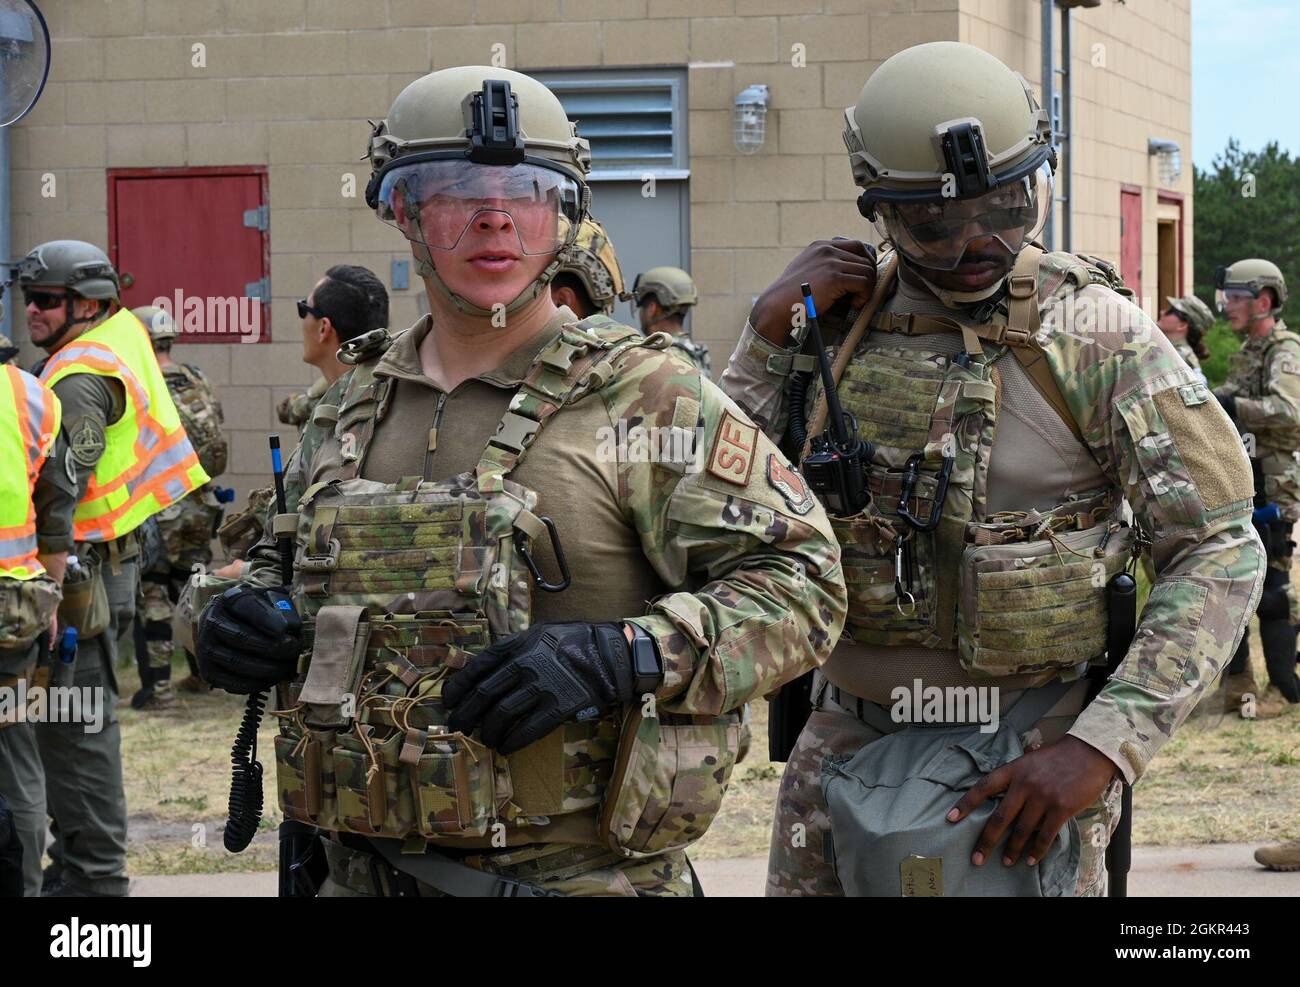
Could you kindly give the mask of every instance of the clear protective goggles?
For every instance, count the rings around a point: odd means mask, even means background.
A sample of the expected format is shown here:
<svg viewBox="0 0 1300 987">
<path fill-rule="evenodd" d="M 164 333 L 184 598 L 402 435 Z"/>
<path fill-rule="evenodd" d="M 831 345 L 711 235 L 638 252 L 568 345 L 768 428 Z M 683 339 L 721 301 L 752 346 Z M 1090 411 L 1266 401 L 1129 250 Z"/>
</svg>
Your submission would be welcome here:
<svg viewBox="0 0 1300 987">
<path fill-rule="evenodd" d="M 516 238 L 523 255 L 553 254 L 574 236 L 582 213 L 582 186 L 576 180 L 556 170 L 527 162 L 513 165 L 486 165 L 459 158 L 420 161 L 392 167 L 382 177 L 377 199 L 378 217 L 401 230 L 407 239 L 435 250 L 453 250 L 472 226 L 480 223 L 485 233 L 503 231 Z"/>
<path fill-rule="evenodd" d="M 1025 177 L 970 199 L 945 198 L 924 202 L 882 202 L 876 205 L 874 225 L 881 235 L 893 242 L 903 255 L 919 267 L 942 271 L 952 270 L 960 265 L 972 241 L 995 239 L 1013 256 L 1041 232 L 1046 223 L 1052 199 L 1053 182 L 1050 164 L 1045 162 Z"/>
<path fill-rule="evenodd" d="M 1243 288 L 1217 288 L 1215 294 L 1215 308 L 1220 313 L 1225 313 L 1230 303 L 1252 301 L 1257 295 L 1249 289 Z"/>
</svg>

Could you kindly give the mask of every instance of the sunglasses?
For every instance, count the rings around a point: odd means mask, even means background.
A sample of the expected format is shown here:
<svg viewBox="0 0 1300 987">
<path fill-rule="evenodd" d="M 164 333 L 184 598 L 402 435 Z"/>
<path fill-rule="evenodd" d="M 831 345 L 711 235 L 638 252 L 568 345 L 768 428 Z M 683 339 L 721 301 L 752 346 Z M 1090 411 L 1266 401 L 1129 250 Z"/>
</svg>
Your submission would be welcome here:
<svg viewBox="0 0 1300 987">
<path fill-rule="evenodd" d="M 31 290 L 23 289 L 24 306 L 33 305 L 39 310 L 45 311 L 57 308 L 63 305 L 68 298 L 66 293 Z"/>
<path fill-rule="evenodd" d="M 326 317 L 326 313 L 321 309 L 308 303 L 307 298 L 303 298 L 296 301 L 298 315 L 300 319 L 306 318 L 309 314 L 318 319 L 322 319 Z"/>
</svg>

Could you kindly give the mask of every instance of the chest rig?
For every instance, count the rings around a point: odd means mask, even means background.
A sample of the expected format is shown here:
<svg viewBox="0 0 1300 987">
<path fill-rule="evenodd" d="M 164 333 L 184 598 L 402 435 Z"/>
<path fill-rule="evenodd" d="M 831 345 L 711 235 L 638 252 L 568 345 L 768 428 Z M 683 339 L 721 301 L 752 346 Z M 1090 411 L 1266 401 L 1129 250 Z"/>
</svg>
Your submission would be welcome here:
<svg viewBox="0 0 1300 987">
<path fill-rule="evenodd" d="M 1038 281 L 1042 250 L 1029 246 L 1021 252 L 1006 284 L 1005 305 L 976 326 L 945 318 L 900 312 L 877 313 L 867 324 L 872 331 L 846 364 L 836 392 L 872 451 L 865 475 L 871 502 L 855 516 L 831 518 L 841 544 L 850 604 L 845 632 L 864 644 L 957 650 L 961 664 L 972 676 L 994 677 L 1072 667 L 1100 657 L 1105 649 L 1105 582 L 1127 563 L 1132 539 L 1114 515 L 1116 505 L 1108 489 L 1070 499 L 1048 511 L 987 513 L 989 466 L 1000 406 L 999 362 L 1011 353 L 1039 392 L 1078 439 L 1082 437 L 1034 337 L 1040 328 Z M 904 345 L 897 335 L 923 336 L 960 333 L 964 348 L 955 354 L 922 344 Z M 1101 278 L 1082 262 L 1066 276 L 1076 288 Z"/>
<path fill-rule="evenodd" d="M 615 717 L 566 724 L 561 731 L 508 759 L 449 727 L 441 699 L 444 679 L 490 642 L 529 626 L 533 588 L 561 591 L 568 582 L 564 556 L 553 524 L 538 512 L 538 494 L 508 478 L 542 428 L 562 407 L 609 383 L 621 352 L 648 341 L 602 315 L 565 328 L 535 358 L 474 469 L 437 482 L 413 476 L 389 485 L 363 478 L 366 452 L 392 397 L 391 379 L 374 374 L 374 359 L 357 363 L 338 408 L 336 430 L 345 462 L 303 492 L 297 514 L 276 518 L 276 533 L 292 530 L 297 540 L 293 597 L 305 624 L 305 655 L 298 678 L 281 688 L 280 733 L 275 742 L 279 796 L 284 816 L 331 831 L 443 841 L 485 836 L 490 826 L 521 827 L 598 805 L 612 770 L 619 723 Z M 550 583 L 530 557 L 531 541 L 551 537 L 562 575 Z"/>
</svg>

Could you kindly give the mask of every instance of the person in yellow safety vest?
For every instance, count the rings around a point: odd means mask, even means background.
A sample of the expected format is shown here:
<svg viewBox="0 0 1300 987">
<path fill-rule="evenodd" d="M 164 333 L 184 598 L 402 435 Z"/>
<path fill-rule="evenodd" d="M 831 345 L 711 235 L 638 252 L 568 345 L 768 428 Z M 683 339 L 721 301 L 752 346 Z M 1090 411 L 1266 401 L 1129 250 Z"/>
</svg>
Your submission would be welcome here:
<svg viewBox="0 0 1300 987">
<path fill-rule="evenodd" d="M 59 240 L 39 245 L 12 268 L 11 277 L 22 290 L 31 341 L 50 355 L 36 367 L 42 382 L 60 397 L 78 488 L 74 530 L 80 574 L 89 576 L 83 591 L 68 590 L 60 610 L 60 625 L 77 627 L 79 639 L 72 683 L 85 694 L 103 697 L 102 720 L 93 731 L 82 723 L 42 723 L 36 730 L 45 767 L 47 800 L 55 837 L 42 894 L 65 896 L 126 894 L 126 812 L 120 752 L 120 728 L 113 710 L 118 691 L 114 672 L 119 638 L 130 630 L 139 585 L 137 527 L 208 480 L 186 435 L 143 324 L 119 303 L 119 277 L 103 250 L 83 241 Z"/>
<path fill-rule="evenodd" d="M 33 376 L 6 363 L 16 350 L 1 336 L 4 352 L 0 352 L 0 686 L 12 700 L 0 706 L 0 822 L 7 816 L 8 846 L 0 837 L 0 893 L 39 895 L 46 823 L 45 783 L 34 726 L 35 708 L 26 703 L 49 678 L 48 650 L 68 551 L 72 548 L 72 521 L 76 500 L 76 484 L 67 467 L 68 448 L 60 427 L 61 407 L 57 397 Z"/>
</svg>

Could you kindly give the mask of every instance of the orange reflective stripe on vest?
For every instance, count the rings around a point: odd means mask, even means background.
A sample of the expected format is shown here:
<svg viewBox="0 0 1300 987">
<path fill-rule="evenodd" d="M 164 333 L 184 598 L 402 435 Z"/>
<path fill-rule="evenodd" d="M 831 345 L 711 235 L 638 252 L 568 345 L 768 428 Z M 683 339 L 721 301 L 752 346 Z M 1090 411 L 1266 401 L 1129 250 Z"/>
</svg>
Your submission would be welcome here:
<svg viewBox="0 0 1300 987">
<path fill-rule="evenodd" d="M 34 578 L 45 571 L 37 556 L 38 548 L 33 493 L 37 477 L 52 447 L 60 425 L 60 406 L 57 398 L 34 377 L 15 367 L 3 364 L 0 385 L 0 577 L 23 580 Z"/>
<path fill-rule="evenodd" d="M 86 373 L 115 378 L 126 391 L 126 408 L 121 418 L 105 428 L 105 447 L 74 517 L 75 538 L 80 541 L 109 541 L 129 533 L 151 516 L 209 481 L 184 430 L 144 327 L 128 310 L 122 310 L 60 349 L 43 368 L 42 380 L 50 387 L 69 374 Z"/>
</svg>

